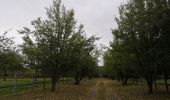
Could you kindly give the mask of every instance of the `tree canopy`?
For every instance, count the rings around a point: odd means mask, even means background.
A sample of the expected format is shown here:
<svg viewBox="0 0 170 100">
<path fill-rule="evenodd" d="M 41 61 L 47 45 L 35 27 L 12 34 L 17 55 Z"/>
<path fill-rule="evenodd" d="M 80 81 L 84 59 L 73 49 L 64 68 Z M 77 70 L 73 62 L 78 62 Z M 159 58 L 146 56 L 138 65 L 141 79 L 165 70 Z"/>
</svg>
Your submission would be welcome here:
<svg viewBox="0 0 170 100">
<path fill-rule="evenodd" d="M 52 80 L 52 91 L 55 91 L 55 85 L 58 80 L 67 72 L 73 71 L 71 72 L 75 74 L 76 83 L 78 84 L 82 78 L 87 75 L 86 74 L 90 68 L 88 67 L 93 67 L 93 63 L 97 64 L 97 61 L 93 59 L 92 51 L 95 49 L 95 42 L 98 38 L 97 39 L 94 35 L 88 38 L 85 34 L 83 29 L 83 25 L 77 25 L 76 21 L 74 18 L 74 12 L 71 8 L 71 10 L 66 10 L 65 6 L 61 5 L 61 1 L 59 0 L 54 0 L 53 5 L 46 9 L 47 11 L 47 19 L 43 19 L 39 18 L 36 20 L 32 21 L 32 24 L 34 28 L 34 30 L 30 30 L 29 28 L 23 28 L 25 29 L 19 31 L 20 34 L 24 34 L 23 38 L 24 42 L 22 46 L 22 51 L 25 56 L 27 64 L 28 65 L 38 70 L 48 73 L 50 76 Z"/>
<path fill-rule="evenodd" d="M 120 77 L 125 74 L 126 78 L 127 76 L 128 78 L 129 74 L 135 73 L 137 72 L 133 70 L 139 69 L 137 71 L 138 76 L 139 74 L 146 80 L 149 90 L 149 92 L 152 93 L 153 87 L 153 82 L 161 75 L 165 76 L 168 76 L 164 74 L 169 72 L 169 68 L 168 64 L 169 62 L 167 58 L 170 56 L 168 52 L 169 52 L 170 48 L 169 41 L 170 24 L 169 26 L 170 20 L 170 13 L 169 2 L 166 0 L 131 0 L 126 4 L 120 6 L 119 12 L 120 16 L 116 18 L 117 25 L 118 23 L 118 28 L 114 30 L 113 31 L 114 40 L 111 45 L 111 50 L 107 51 L 106 56 L 105 59 L 106 65 L 110 66 L 114 66 L 113 70 L 120 73 L 118 76 Z M 168 72 L 164 72 L 160 75 L 160 69 L 164 70 L 166 67 Z M 112 60 L 108 61 L 108 55 Z M 129 71 L 129 67 L 133 71 L 133 72 Z M 110 51 L 110 55 L 107 54 Z M 167 81 L 167 77 L 166 78 Z"/>
</svg>

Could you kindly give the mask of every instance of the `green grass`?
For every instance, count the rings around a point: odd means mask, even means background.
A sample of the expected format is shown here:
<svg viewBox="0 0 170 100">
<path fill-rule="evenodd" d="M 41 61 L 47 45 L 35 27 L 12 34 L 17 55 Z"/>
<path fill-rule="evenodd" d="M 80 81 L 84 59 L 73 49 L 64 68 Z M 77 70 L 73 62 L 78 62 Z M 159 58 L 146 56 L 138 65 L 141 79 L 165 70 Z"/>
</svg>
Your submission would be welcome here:
<svg viewBox="0 0 170 100">
<path fill-rule="evenodd" d="M 164 80 L 162 78 L 161 80 L 157 80 L 157 83 L 160 84 L 164 84 Z M 168 84 L 170 84 L 170 78 L 168 81 Z"/>
<path fill-rule="evenodd" d="M 155 90 L 154 88 L 154 92 L 153 94 L 149 94 L 148 92 L 148 88 L 147 88 L 146 84 L 140 85 L 135 85 L 131 84 L 126 86 L 122 86 L 119 82 L 114 81 L 107 84 L 111 86 L 109 87 L 112 87 L 112 91 L 114 92 L 112 92 L 116 99 L 117 100 L 170 100 L 170 94 L 166 92 L 165 88 L 163 85 L 159 85 L 158 83 L 158 90 Z"/>
<path fill-rule="evenodd" d="M 139 85 L 133 84 L 129 84 L 126 86 L 121 85 L 121 83 L 119 82 L 106 79 L 97 79 L 95 80 L 88 80 L 82 81 L 80 85 L 75 85 L 74 86 L 73 81 L 66 84 L 66 81 L 63 85 L 63 81 L 60 81 L 59 84 L 56 84 L 56 89 L 57 91 L 53 93 L 51 92 L 50 91 L 50 87 L 49 87 L 45 90 L 42 89 L 42 85 L 37 85 L 35 89 L 31 89 L 31 87 L 21 87 L 17 89 L 18 94 L 15 96 L 10 95 L 6 96 L 0 96 L 0 100 L 90 100 L 88 99 L 93 100 L 170 100 L 170 94 L 166 92 L 164 85 L 160 84 L 158 84 L 158 90 L 155 90 L 154 88 L 154 93 L 152 94 L 148 94 L 147 88 L 146 84 Z M 12 88 L 10 89 L 2 90 L 0 89 L 1 92 L 0 93 L 11 93 L 11 95 L 13 90 Z M 24 83 L 29 81 L 24 79 L 20 81 Z M 50 85 L 51 84 L 47 85 L 50 86 Z"/>
<path fill-rule="evenodd" d="M 1 79 L 0 82 L 0 87 L 9 86 L 13 86 L 13 85 L 15 81 L 15 79 L 8 79 L 5 81 Z M 23 79 L 17 79 L 17 83 L 18 85 L 27 84 L 31 84 L 32 83 L 32 79 L 30 78 L 25 78 Z M 39 78 L 38 77 L 37 82 L 43 82 L 43 79 L 41 78 Z M 51 79 L 45 79 L 49 81 Z"/>
<path fill-rule="evenodd" d="M 14 87 L 15 79 L 8 79 L 5 81 L 2 79 L 0 79 L 0 95 L 12 95 L 14 92 Z M 32 86 L 33 88 L 32 83 L 32 78 L 20 78 L 18 79 L 17 80 L 17 86 L 16 93 L 19 94 L 29 91 L 33 89 Z M 40 84 L 34 84 L 34 88 L 43 88 L 43 78 L 37 78 L 37 82 L 35 83 L 42 83 Z M 64 84 L 68 81 L 66 80 L 70 81 L 68 80 L 73 80 L 73 78 L 61 78 L 60 81 L 59 86 L 60 84 Z M 51 79 L 49 78 L 44 79 L 46 80 L 46 87 L 50 87 L 51 84 L 50 83 Z M 6 88 L 3 88 L 4 87 Z"/>
<path fill-rule="evenodd" d="M 100 82 L 99 85 L 98 91 L 98 95 L 97 99 L 100 100 L 105 100 L 106 98 L 106 90 L 105 86 L 103 82 Z"/>
<path fill-rule="evenodd" d="M 14 79 L 7 79 L 6 81 L 2 80 L 0 80 L 0 95 L 9 95 L 13 94 L 14 89 L 14 85 L 15 81 Z M 17 79 L 17 86 L 16 93 L 18 94 L 29 90 L 32 89 L 32 79 L 30 78 L 25 78 L 23 79 Z M 43 87 L 43 84 L 38 84 L 34 84 L 35 89 L 36 88 Z M 39 83 L 39 82 L 43 82 L 43 79 L 42 78 L 38 78 L 37 81 Z M 46 79 L 47 82 L 51 81 L 49 80 L 51 79 Z M 49 84 L 48 82 L 47 86 Z M 3 87 L 5 88 L 2 88 Z"/>
<path fill-rule="evenodd" d="M 50 93 L 50 88 L 47 88 L 47 89 L 43 91 L 43 90 L 39 88 L 39 89 L 37 88 L 33 90 L 25 92 L 26 93 L 19 94 L 15 96 L 10 95 L 8 96 L 0 96 L 0 100 L 89 100 L 89 91 L 95 86 L 96 82 L 97 81 L 92 80 L 92 81 L 85 80 L 87 81 L 80 82 L 82 83 L 79 85 L 77 85 L 73 84 L 73 81 L 68 83 L 69 84 L 61 84 L 64 82 L 60 82 L 62 83 L 56 85 L 56 92 L 52 93 L 51 91 Z"/>
</svg>

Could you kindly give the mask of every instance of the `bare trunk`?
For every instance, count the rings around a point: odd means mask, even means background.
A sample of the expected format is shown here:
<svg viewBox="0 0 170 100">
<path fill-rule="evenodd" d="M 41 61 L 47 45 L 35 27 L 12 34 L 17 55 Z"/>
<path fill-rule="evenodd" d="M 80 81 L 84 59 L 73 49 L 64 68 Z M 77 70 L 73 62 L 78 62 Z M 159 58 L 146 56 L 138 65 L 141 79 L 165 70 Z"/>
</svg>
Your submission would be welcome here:
<svg viewBox="0 0 170 100">
<path fill-rule="evenodd" d="M 140 80 L 136 79 L 137 85 L 139 85 L 139 81 Z"/>
<path fill-rule="evenodd" d="M 135 78 L 133 78 L 133 84 L 135 84 Z"/>
<path fill-rule="evenodd" d="M 37 82 L 38 72 L 37 68 L 36 70 L 35 68 L 35 74 L 34 79 L 35 77 L 35 82 Z"/>
<path fill-rule="evenodd" d="M 91 74 L 90 72 L 88 77 L 90 81 L 92 78 L 92 73 Z"/>
<path fill-rule="evenodd" d="M 4 81 L 6 81 L 6 77 L 4 77 Z"/>
<path fill-rule="evenodd" d="M 75 84 L 78 85 L 79 85 L 79 79 L 77 75 L 76 74 L 75 80 Z"/>
<path fill-rule="evenodd" d="M 149 78 L 150 79 L 146 79 L 147 84 L 148 88 L 148 91 L 151 95 L 153 92 L 153 80 Z"/>
<path fill-rule="evenodd" d="M 82 79 L 82 77 L 77 74 L 79 73 L 76 73 L 75 80 L 75 84 L 78 85 L 79 85 Z"/>
<path fill-rule="evenodd" d="M 157 84 L 155 79 L 154 82 L 155 90 L 157 90 Z"/>
<path fill-rule="evenodd" d="M 6 81 L 7 73 L 6 68 L 4 71 L 4 81 Z"/>
<path fill-rule="evenodd" d="M 127 85 L 128 78 L 121 78 L 122 83 L 123 85 Z"/>
<path fill-rule="evenodd" d="M 45 75 L 43 77 L 43 90 L 45 90 L 46 86 L 45 88 L 46 84 Z"/>
<path fill-rule="evenodd" d="M 166 73 L 164 76 L 165 85 L 167 93 L 168 92 L 169 92 L 168 82 L 166 81 L 168 81 L 168 77 Z"/>
<path fill-rule="evenodd" d="M 56 82 L 56 74 L 53 74 L 51 78 L 52 84 L 51 91 L 54 92 L 55 92 Z"/>
</svg>

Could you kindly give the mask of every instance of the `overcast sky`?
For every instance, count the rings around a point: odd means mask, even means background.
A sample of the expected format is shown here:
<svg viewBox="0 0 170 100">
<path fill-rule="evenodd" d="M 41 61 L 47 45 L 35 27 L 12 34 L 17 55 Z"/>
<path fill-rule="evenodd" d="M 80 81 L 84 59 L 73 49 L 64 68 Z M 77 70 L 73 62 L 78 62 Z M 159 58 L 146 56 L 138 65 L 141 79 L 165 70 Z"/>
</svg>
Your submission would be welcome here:
<svg viewBox="0 0 170 100">
<path fill-rule="evenodd" d="M 116 27 L 116 23 L 114 21 L 114 17 L 118 15 L 118 7 L 124 2 L 128 0 L 62 0 L 62 2 L 66 7 L 68 9 L 72 9 L 72 7 L 75 11 L 75 17 L 78 22 L 79 23 L 84 24 L 86 33 L 89 35 L 96 34 L 101 38 L 98 42 L 98 44 L 103 44 L 107 46 L 109 46 L 109 42 L 113 40 L 112 39 L 111 28 L 115 28 Z M 52 0 L 0 0 L 0 34 L 7 30 L 12 29 L 9 33 L 9 36 L 14 37 L 15 37 L 15 41 L 17 44 L 21 44 L 22 42 L 21 36 L 18 35 L 16 30 L 19 30 L 23 28 L 21 27 L 31 27 L 30 24 L 31 21 L 39 17 L 45 18 L 46 16 L 46 12 L 45 7 L 49 7 L 52 3 Z"/>
<path fill-rule="evenodd" d="M 62 0 L 62 3 L 67 7 L 65 8 L 69 9 L 73 8 L 75 11 L 75 17 L 78 21 L 79 23 L 84 24 L 86 33 L 89 35 L 98 33 L 98 36 L 102 38 L 98 42 L 108 46 L 109 46 L 109 43 L 112 39 L 111 28 L 117 27 L 114 21 L 114 16 L 118 16 L 118 8 L 125 0 Z M 20 43 L 22 42 L 21 38 L 17 34 L 16 30 L 22 29 L 22 27 L 30 27 L 30 22 L 35 19 L 39 17 L 43 17 L 43 19 L 46 15 L 46 12 L 45 7 L 49 7 L 52 3 L 52 0 L 0 0 L 0 33 L 4 32 L 6 30 L 12 29 L 12 31 L 10 31 L 10 36 L 17 38 L 15 39 L 16 43 Z"/>
</svg>

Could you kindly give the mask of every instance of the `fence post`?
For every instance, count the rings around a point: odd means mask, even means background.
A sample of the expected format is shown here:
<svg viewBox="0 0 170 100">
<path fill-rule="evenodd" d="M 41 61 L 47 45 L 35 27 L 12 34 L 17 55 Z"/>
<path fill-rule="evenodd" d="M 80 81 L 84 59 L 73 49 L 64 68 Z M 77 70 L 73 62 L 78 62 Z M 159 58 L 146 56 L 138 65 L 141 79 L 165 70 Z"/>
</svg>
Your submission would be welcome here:
<svg viewBox="0 0 170 100">
<path fill-rule="evenodd" d="M 32 75 L 32 90 L 34 87 L 34 75 Z"/>
<path fill-rule="evenodd" d="M 16 93 L 17 85 L 17 73 L 15 71 L 15 75 L 13 76 L 15 76 L 14 83 L 13 91 L 13 95 L 14 95 L 18 94 Z"/>
<path fill-rule="evenodd" d="M 64 77 L 62 78 L 63 84 L 65 84 L 65 78 Z"/>
<path fill-rule="evenodd" d="M 44 76 L 43 74 L 43 90 L 45 90 L 46 86 L 45 74 Z"/>
<path fill-rule="evenodd" d="M 68 85 L 68 75 L 66 78 L 66 82 Z"/>
</svg>

